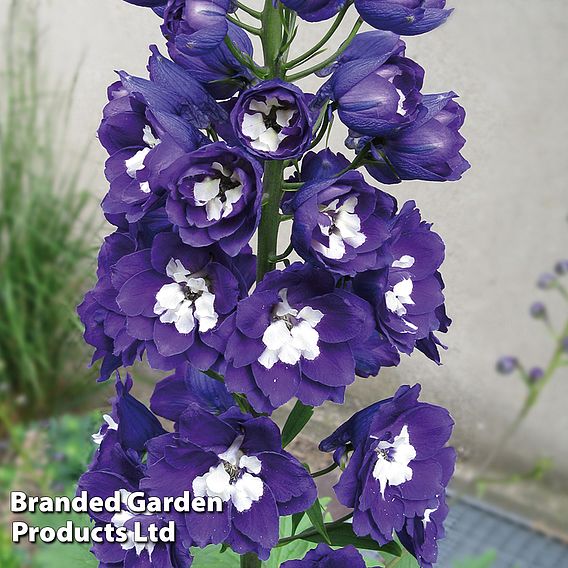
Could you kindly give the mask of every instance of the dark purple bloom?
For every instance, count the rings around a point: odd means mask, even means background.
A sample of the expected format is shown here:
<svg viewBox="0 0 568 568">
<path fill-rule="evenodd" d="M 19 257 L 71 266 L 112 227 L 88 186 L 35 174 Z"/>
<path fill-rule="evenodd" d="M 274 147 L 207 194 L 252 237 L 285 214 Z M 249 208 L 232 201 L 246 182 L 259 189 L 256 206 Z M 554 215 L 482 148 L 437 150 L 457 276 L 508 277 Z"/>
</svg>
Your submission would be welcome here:
<svg viewBox="0 0 568 568">
<path fill-rule="evenodd" d="M 547 310 L 545 304 L 539 301 L 532 303 L 530 310 L 530 314 L 532 318 L 539 319 L 547 319 Z"/>
<path fill-rule="evenodd" d="M 177 42 L 179 41 L 175 35 L 168 43 L 168 48 L 170 55 L 174 61 L 186 69 L 196 79 L 201 82 L 208 91 L 217 99 L 221 100 L 228 99 L 236 93 L 250 86 L 253 76 L 250 70 L 237 60 L 226 45 L 222 43 L 215 49 L 199 55 L 188 54 L 183 50 L 178 48 Z M 228 36 L 239 51 L 248 56 L 253 57 L 253 47 L 249 37 L 245 31 L 230 23 L 228 31 Z"/>
<path fill-rule="evenodd" d="M 420 213 L 414 202 L 410 201 L 405 204 L 392 222 L 389 246 L 391 260 L 384 268 L 369 271 L 357 275 L 353 282 L 353 290 L 373 305 L 379 331 L 401 352 L 409 354 L 416 347 L 439 364 L 439 356 L 437 347 L 441 345 L 435 335 L 437 331 L 446 332 L 451 322 L 446 315 L 444 305 L 443 282 L 438 270 L 444 260 L 445 248 L 442 239 L 430 229 L 431 225 L 421 220 Z"/>
<path fill-rule="evenodd" d="M 155 439 L 149 444 L 148 475 L 141 486 L 152 495 L 160 497 L 177 496 L 188 490 L 195 496 L 220 498 L 224 503 L 223 511 L 215 513 L 186 513 L 177 523 L 186 526 L 193 543 L 201 548 L 211 544 L 227 543 L 238 554 L 253 552 L 263 560 L 268 559 L 271 550 L 279 541 L 279 516 L 294 514 L 310 507 L 316 496 L 315 484 L 306 469 L 292 456 L 283 450 L 280 433 L 277 426 L 267 417 L 254 418 L 234 408 L 217 417 L 193 403 L 180 418 L 178 431 Z"/>
<path fill-rule="evenodd" d="M 528 376 L 529 380 L 532 384 L 536 384 L 538 382 L 545 376 L 545 372 L 542 368 L 538 367 L 533 367 L 529 372 Z"/>
<path fill-rule="evenodd" d="M 233 392 L 245 393 L 256 410 L 263 412 L 270 412 L 296 396 L 306 405 L 320 405 L 326 400 L 343 403 L 345 387 L 355 380 L 355 360 L 352 345 L 364 343 L 372 335 L 374 325 L 370 306 L 355 295 L 336 288 L 334 278 L 329 272 L 296 262 L 283 271 L 276 270 L 268 273 L 250 296 L 239 303 L 236 313 L 228 318 L 214 336 L 218 341 L 217 349 L 224 350 L 228 365 L 225 376 L 228 389 Z"/>
<path fill-rule="evenodd" d="M 117 368 L 131 366 L 134 362 L 143 352 L 143 343 L 128 334 L 126 330 L 126 318 L 121 312 L 116 302 L 117 290 L 113 287 L 111 279 L 111 268 L 123 257 L 134 253 L 137 249 L 137 241 L 126 233 L 116 232 L 105 238 L 98 257 L 97 283 L 93 289 L 86 294 L 84 299 L 77 309 L 80 319 L 85 327 L 84 340 L 95 348 L 91 364 L 102 359 L 99 380 L 106 380 Z"/>
<path fill-rule="evenodd" d="M 568 337 L 564 337 L 561 342 L 561 346 L 564 353 L 568 353 Z"/>
<path fill-rule="evenodd" d="M 503 356 L 497 361 L 496 370 L 501 374 L 507 375 L 512 373 L 519 368 L 519 362 L 517 358 L 512 356 Z"/>
<path fill-rule="evenodd" d="M 164 13 L 164 34 L 170 40 L 169 32 L 174 31 L 176 46 L 179 51 L 188 55 L 200 55 L 214 50 L 223 42 L 228 31 L 228 21 L 226 17 L 232 6 L 231 0 L 194 0 L 182 2 L 178 0 L 169 0 Z"/>
<path fill-rule="evenodd" d="M 386 135 L 412 123 L 427 112 L 422 103 L 421 90 L 425 71 L 411 59 L 398 55 L 389 56 L 387 52 L 376 59 L 355 59 L 339 66 L 330 80 L 322 89 L 322 93 L 328 93 L 338 108 L 339 116 L 343 123 L 355 132 L 373 137 Z M 394 53 L 401 50 L 397 42 L 393 48 Z"/>
<path fill-rule="evenodd" d="M 309 107 L 309 98 L 296 86 L 278 79 L 262 82 L 241 94 L 231 112 L 232 127 L 239 142 L 251 153 L 261 159 L 274 159 L 281 160 L 300 156 L 307 150 L 312 139 L 313 114 Z"/>
<path fill-rule="evenodd" d="M 357 34 L 344 52 L 340 54 L 336 61 L 332 63 L 327 67 L 317 72 L 317 76 L 324 77 L 329 75 L 336 69 L 341 66 L 351 62 L 359 62 L 358 66 L 352 66 L 351 74 L 358 77 L 367 74 L 369 68 L 377 67 L 386 62 L 388 58 L 394 55 L 403 54 L 406 46 L 399 36 L 390 32 L 376 30 Z M 329 96 L 329 89 L 332 82 L 327 82 L 318 92 L 318 102 L 321 102 L 322 97 Z"/>
<path fill-rule="evenodd" d="M 126 568 L 137 566 L 148 568 L 190 568 L 192 561 L 188 549 L 191 544 L 183 525 L 176 525 L 176 543 L 134 543 L 134 524 L 139 523 L 141 534 L 148 535 L 149 528 L 153 526 L 160 529 L 166 526 L 168 520 L 163 514 L 142 514 L 134 512 L 127 505 L 128 497 L 135 492 L 140 492 L 140 483 L 145 474 L 145 466 L 135 454 L 125 452 L 118 443 L 114 449 L 112 458 L 104 469 L 91 469 L 82 475 L 79 480 L 77 492 L 86 491 L 89 499 L 96 497 L 106 499 L 114 496 L 118 490 L 122 498 L 121 511 L 117 513 L 90 511 L 89 515 L 95 521 L 96 526 L 104 529 L 106 525 L 110 525 L 115 529 L 125 528 L 130 539 L 125 542 L 115 542 L 106 539 L 102 542 L 95 543 L 91 551 L 103 567 Z"/>
<path fill-rule="evenodd" d="M 448 514 L 449 510 L 443 495 L 439 497 L 437 506 L 431 509 L 427 509 L 423 516 L 417 516 L 411 519 L 407 519 L 405 524 L 403 530 L 397 533 L 400 540 L 407 550 L 416 557 L 421 568 L 432 568 L 436 563 L 438 555 L 438 541 L 445 537 L 444 522 Z"/>
<path fill-rule="evenodd" d="M 370 25 L 381 30 L 388 30 L 401 35 L 418 35 L 435 29 L 446 21 L 453 10 L 445 9 L 446 0 L 355 0 L 355 6 L 362 18 Z"/>
<path fill-rule="evenodd" d="M 207 411 L 218 414 L 227 410 L 235 405 L 235 401 L 226 388 L 223 382 L 214 379 L 206 375 L 189 364 L 185 364 L 172 375 L 157 383 L 150 401 L 151 408 L 154 413 L 171 421 L 176 422 L 191 403 L 198 404 Z"/>
<path fill-rule="evenodd" d="M 116 389 L 116 397 L 112 400 L 112 412 L 103 416 L 104 421 L 97 433 L 92 436 L 94 442 L 98 447 L 89 469 L 92 471 L 112 468 L 117 455 L 127 464 L 127 470 L 140 471 L 139 457 L 145 450 L 145 444 L 151 438 L 162 435 L 165 431 L 156 417 L 147 407 L 129 393 L 134 383 L 128 374 L 124 384 L 117 372 Z"/>
<path fill-rule="evenodd" d="M 250 240 L 259 223 L 261 211 L 262 185 L 262 169 L 257 163 L 251 160 L 243 150 L 229 147 L 223 142 L 218 142 L 179 157 L 163 175 L 170 180 L 168 186 L 166 208 L 170 221 L 178 227 L 180 236 L 183 242 L 194 247 L 203 247 L 217 243 L 229 256 L 236 256 Z"/>
<path fill-rule="evenodd" d="M 326 20 L 334 16 L 342 9 L 346 2 L 346 0 L 282 0 L 282 4 L 297 13 L 299 17 L 306 21 L 315 22 Z"/>
<path fill-rule="evenodd" d="M 233 260 L 218 249 L 193 248 L 183 244 L 175 233 L 167 232 L 155 236 L 151 248 L 138 249 L 132 238 L 121 234 L 115 234 L 106 240 L 99 262 L 99 280 L 78 310 L 86 329 L 85 335 L 86 341 L 97 348 L 93 360 L 104 358 L 100 376 L 104 381 L 116 367 L 132 365 L 135 359 L 146 352 L 151 366 L 163 370 L 169 370 L 190 361 L 194 366 L 204 369 L 223 364 L 217 351 L 208 344 L 211 332 L 234 309 L 238 299 L 245 296 L 252 282 L 254 260 L 249 247 Z"/>
<path fill-rule="evenodd" d="M 309 180 L 293 197 L 284 209 L 289 208 L 294 214 L 291 242 L 300 256 L 306 260 L 330 270 L 339 275 L 349 275 L 383 266 L 388 262 L 388 252 L 382 248 L 390 236 L 390 224 L 396 208 L 396 202 L 393 197 L 369 185 L 358 171 L 350 171 L 336 177 Z M 303 160 L 304 170 L 326 171 L 332 163 L 337 173 L 350 165 L 349 161 L 340 154 L 336 155 L 327 149 L 318 154 L 308 153 Z"/>
<path fill-rule="evenodd" d="M 540 276 L 537 282 L 537 287 L 541 289 L 546 290 L 550 289 L 557 284 L 557 278 L 554 274 L 550 273 L 544 273 L 540 275 Z"/>
<path fill-rule="evenodd" d="M 446 409 L 418 401 L 420 385 L 402 386 L 393 397 L 375 404 L 357 413 L 320 444 L 321 451 L 335 451 L 335 460 L 341 459 L 350 443 L 354 449 L 346 468 L 334 489 L 340 502 L 346 506 L 354 509 L 353 526 L 354 532 L 360 536 L 368 535 L 381 544 L 385 544 L 393 539 L 393 531 L 400 532 L 408 521 L 417 517 L 426 519 L 430 510 L 435 510 L 439 505 L 453 472 L 456 456 L 453 448 L 445 446 L 450 437 L 454 422 Z"/>
<path fill-rule="evenodd" d="M 308 552 L 302 560 L 291 560 L 283 563 L 280 568 L 365 568 L 366 565 L 361 555 L 354 546 L 350 545 L 344 548 L 338 550 L 334 550 L 326 544 L 322 543 L 314 549 Z"/>
<path fill-rule="evenodd" d="M 568 274 L 568 260 L 561 260 L 556 263 L 555 268 L 555 272 L 560 276 L 562 276 Z"/>
<path fill-rule="evenodd" d="M 425 95 L 422 100 L 422 104 L 428 111 L 406 127 L 382 136 L 372 137 L 363 137 L 357 141 L 358 149 L 367 148 L 373 162 L 365 167 L 374 178 L 383 183 L 398 183 L 403 180 L 450 181 L 458 180 L 470 166 L 460 153 L 465 141 L 459 132 L 464 122 L 465 110 L 453 100 L 457 95 L 451 92 L 438 95 Z M 348 142 L 354 142 L 352 137 Z"/>
<path fill-rule="evenodd" d="M 149 65 L 151 81 L 120 73 L 121 81 L 114 84 L 109 88 L 109 102 L 105 108 L 101 125 L 98 132 L 100 141 L 110 155 L 106 165 L 105 173 L 110 185 L 110 190 L 103 202 L 103 210 L 109 215 L 126 214 L 128 222 L 134 222 L 163 202 L 163 191 L 161 173 L 178 157 L 197 148 L 208 141 L 197 129 L 204 128 L 213 120 L 219 120 L 226 116 L 224 112 L 206 91 L 186 72 L 174 63 L 162 57 L 153 47 Z"/>
</svg>

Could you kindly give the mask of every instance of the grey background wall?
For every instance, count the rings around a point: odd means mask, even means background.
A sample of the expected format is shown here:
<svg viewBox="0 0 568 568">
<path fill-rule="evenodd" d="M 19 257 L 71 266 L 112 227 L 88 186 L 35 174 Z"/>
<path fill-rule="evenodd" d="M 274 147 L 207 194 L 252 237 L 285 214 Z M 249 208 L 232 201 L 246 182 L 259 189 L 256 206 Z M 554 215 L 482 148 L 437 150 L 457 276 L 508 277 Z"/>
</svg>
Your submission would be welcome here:
<svg viewBox="0 0 568 568">
<path fill-rule="evenodd" d="M 464 152 L 473 165 L 463 181 L 453 184 L 411 183 L 390 189 L 401 201 L 413 198 L 447 243 L 447 258 L 443 271 L 447 286 L 447 305 L 455 324 L 445 339 L 449 347 L 439 368 L 419 354 L 406 358 L 398 369 L 383 371 L 380 377 L 359 382 L 350 390 L 346 407 L 328 406 L 312 432 L 313 437 L 330 432 L 340 416 L 345 418 L 355 409 L 392 393 L 398 384 L 422 382 L 424 398 L 448 406 L 456 418 L 455 442 L 461 453 L 459 476 L 467 480 L 516 414 L 522 400 L 523 388 L 518 381 L 494 373 L 495 358 L 506 352 L 521 353 L 527 365 L 546 363 L 552 347 L 540 324 L 529 319 L 527 312 L 530 302 L 544 294 L 534 288 L 535 279 L 558 258 L 568 255 L 568 193 L 565 179 L 568 108 L 566 97 L 568 86 L 568 3 L 564 0 L 452 0 L 456 11 L 446 26 L 426 36 L 408 39 L 408 54 L 427 69 L 426 92 L 456 90 L 469 114 L 463 133 L 469 141 Z M 39 0 L 43 53 L 53 87 L 66 82 L 81 65 L 68 144 L 61 151 L 62 158 L 75 155 L 87 139 L 94 140 L 87 165 L 94 194 L 101 198 L 106 189 L 102 173 L 105 156 L 94 139 L 105 97 L 105 87 L 115 79 L 113 69 L 126 69 L 133 74 L 144 74 L 149 43 L 162 44 L 157 18 L 150 11 L 115 0 Z M 539 515 L 555 528 L 568 531 L 562 512 L 567 505 L 557 491 L 567 489 L 568 368 L 563 369 L 511 443 L 498 451 L 498 469 L 529 468 L 538 457 L 552 456 L 556 468 L 541 484 L 500 490 L 498 497 L 512 498 L 522 510 Z M 297 50 L 311 45 L 323 26 L 311 24 L 302 28 Z M 561 302 L 552 302 L 553 319 L 560 321 L 567 310 Z M 344 131 L 336 127 L 331 146 L 341 150 Z M 314 81 L 303 84 L 306 90 L 318 88 Z M 545 498 L 553 490 L 554 499 Z M 9 0 L 0 0 L 3 8 Z"/>
</svg>

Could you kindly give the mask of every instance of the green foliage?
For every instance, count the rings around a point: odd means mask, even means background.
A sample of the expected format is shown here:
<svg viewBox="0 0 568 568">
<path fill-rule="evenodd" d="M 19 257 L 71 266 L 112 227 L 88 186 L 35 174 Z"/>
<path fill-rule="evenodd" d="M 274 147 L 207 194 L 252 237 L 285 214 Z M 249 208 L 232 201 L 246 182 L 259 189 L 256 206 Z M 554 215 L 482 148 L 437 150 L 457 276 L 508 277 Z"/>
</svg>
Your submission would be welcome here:
<svg viewBox="0 0 568 568">
<path fill-rule="evenodd" d="M 63 92 L 50 93 L 46 85 L 46 74 L 41 67 L 35 4 L 32 0 L 13 0 L 8 10 L 8 26 L 3 36 L 3 59 L 0 63 L 2 91 L 0 99 L 0 433 L 14 422 L 40 418 L 83 406 L 92 391 L 91 373 L 86 370 L 87 353 L 82 344 L 81 328 L 75 312 L 92 272 L 93 258 L 92 238 L 96 228 L 89 213 L 90 195 L 81 189 L 81 177 L 87 151 L 71 161 L 62 149 L 73 92 L 73 84 Z"/>
<path fill-rule="evenodd" d="M 295 439 L 296 436 L 300 433 L 311 418 L 314 412 L 314 408 L 310 406 L 305 406 L 298 400 L 290 414 L 282 430 L 282 444 L 284 448 Z"/>
<path fill-rule="evenodd" d="M 491 568 L 496 560 L 498 554 L 493 550 L 489 550 L 481 556 L 477 557 L 470 557 L 463 560 L 459 562 L 455 565 L 455 568 Z"/>
</svg>

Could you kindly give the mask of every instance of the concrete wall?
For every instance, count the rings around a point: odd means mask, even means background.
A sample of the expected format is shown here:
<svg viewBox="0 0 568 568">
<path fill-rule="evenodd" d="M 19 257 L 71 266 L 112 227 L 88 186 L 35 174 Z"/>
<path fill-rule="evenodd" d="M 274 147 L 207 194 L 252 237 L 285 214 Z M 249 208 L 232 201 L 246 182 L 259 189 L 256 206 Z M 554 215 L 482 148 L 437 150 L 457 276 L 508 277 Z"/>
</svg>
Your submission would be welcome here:
<svg viewBox="0 0 568 568">
<path fill-rule="evenodd" d="M 450 348 L 444 356 L 444 366 L 438 368 L 419 354 L 405 359 L 398 369 L 384 371 L 379 378 L 359 382 L 349 391 L 348 404 L 339 409 L 330 405 L 313 429 L 313 437 L 328 432 L 355 409 L 392 393 L 398 384 L 422 382 L 425 399 L 449 406 L 457 421 L 455 441 L 462 454 L 461 476 L 468 476 L 479 464 L 519 409 L 524 388 L 512 378 L 498 376 L 494 371 L 495 359 L 504 352 L 522 353 L 527 365 L 547 363 L 552 345 L 538 322 L 534 322 L 526 315 L 529 303 L 544 293 L 538 293 L 533 285 L 539 273 L 549 268 L 557 258 L 568 255 L 566 218 L 568 203 L 565 178 L 568 107 L 565 102 L 568 85 L 567 47 L 568 27 L 568 3 L 564 0 L 454 0 L 449 2 L 457 9 L 447 25 L 430 35 L 408 39 L 408 54 L 427 69 L 426 92 L 456 90 L 469 114 L 463 133 L 468 140 L 465 152 L 473 167 L 462 182 L 451 184 L 410 183 L 391 189 L 400 200 L 416 199 L 426 219 L 432 220 L 447 244 L 447 259 L 443 271 L 447 286 L 447 305 L 455 324 L 445 339 Z M 156 17 L 149 11 L 115 0 L 40 0 L 44 53 L 52 83 L 67 80 L 81 62 L 70 143 L 61 151 L 72 155 L 85 140 L 93 139 L 105 98 L 105 87 L 114 80 L 113 69 L 125 69 L 134 74 L 144 73 L 149 43 L 162 44 Z M 568 384 L 565 367 L 510 444 L 498 451 L 500 468 L 528 468 L 538 457 L 549 456 L 555 460 L 555 472 L 547 478 L 544 488 L 565 486 L 568 458 L 566 450 Z M 87 169 L 93 174 L 93 191 L 101 198 L 106 190 L 102 171 L 105 154 L 94 142 Z M 542 500 L 539 488 L 525 487 L 512 492 L 530 509 Z M 298 51 L 310 45 L 322 30 L 314 24 L 302 27 Z M 561 519 L 561 503 L 555 498 L 542 508 Z M 559 324 L 567 312 L 565 303 L 552 302 Z M 332 146 L 340 150 L 345 132 L 336 127 Z M 316 88 L 316 83 L 306 83 L 306 90 Z"/>
</svg>

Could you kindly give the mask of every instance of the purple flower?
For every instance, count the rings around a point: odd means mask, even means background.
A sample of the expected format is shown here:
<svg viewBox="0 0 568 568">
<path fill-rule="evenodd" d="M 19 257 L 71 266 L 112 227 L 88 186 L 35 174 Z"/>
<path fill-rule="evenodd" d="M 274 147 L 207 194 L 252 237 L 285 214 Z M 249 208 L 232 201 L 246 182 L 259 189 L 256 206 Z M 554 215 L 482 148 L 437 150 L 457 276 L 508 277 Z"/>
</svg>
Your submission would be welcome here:
<svg viewBox="0 0 568 568">
<path fill-rule="evenodd" d="M 196 128 L 175 116 L 157 113 L 161 120 L 154 114 L 148 111 L 148 107 L 130 95 L 120 81 L 109 87 L 109 102 L 104 109 L 103 118 L 98 133 L 100 141 L 110 155 L 106 163 L 105 174 L 110 184 L 110 189 L 102 204 L 104 212 L 111 215 L 125 214 L 130 222 L 134 222 L 160 204 L 161 198 L 159 191 L 152 191 L 157 167 L 162 167 L 179 155 L 197 148 L 202 140 L 202 136 Z"/>
<path fill-rule="evenodd" d="M 262 82 L 241 94 L 231 112 L 231 121 L 234 132 L 240 143 L 252 154 L 261 159 L 275 159 L 280 160 L 298 157 L 308 149 L 312 136 L 313 115 L 308 106 L 309 98 L 296 86 L 278 79 Z"/>
<path fill-rule="evenodd" d="M 345 453 L 349 444 L 355 448 L 338 483 L 334 488 L 339 501 L 346 506 L 354 509 L 353 526 L 354 532 L 360 536 L 368 535 L 381 544 L 385 544 L 393 539 L 393 531 L 401 532 L 408 521 L 417 517 L 427 519 L 430 511 L 438 507 L 454 469 L 456 455 L 453 448 L 445 446 L 450 437 L 454 422 L 446 409 L 418 401 L 420 384 L 413 387 L 402 386 L 393 397 L 375 404 L 357 413 L 320 444 L 321 451 L 335 451 L 335 459 L 339 460 Z"/>
<path fill-rule="evenodd" d="M 96 348 L 94 359 L 104 358 L 100 379 L 106 379 L 115 368 L 130 365 L 145 352 L 152 367 L 163 370 L 174 369 L 189 360 L 195 366 L 204 370 L 223 364 L 219 353 L 208 344 L 211 333 L 235 307 L 238 299 L 245 296 L 252 282 L 254 258 L 248 247 L 234 260 L 217 249 L 193 248 L 183 244 L 175 233 L 159 233 L 153 240 L 151 248 L 138 249 L 130 237 L 118 234 L 108 239 L 99 260 L 100 268 L 99 280 L 93 291 L 89 292 L 78 311 L 86 328 L 85 339 Z"/>
<path fill-rule="evenodd" d="M 418 35 L 435 29 L 446 21 L 452 11 L 445 8 L 446 0 L 355 0 L 355 6 L 362 18 L 370 25 L 381 30 L 388 30 L 403 35 Z"/>
<path fill-rule="evenodd" d="M 216 49 L 200 55 L 188 54 L 183 50 L 183 45 L 178 49 L 178 39 L 175 35 L 168 43 L 168 50 L 173 60 L 189 72 L 196 79 L 201 82 L 211 95 L 220 100 L 228 99 L 236 93 L 249 87 L 253 78 L 251 71 L 239 62 L 224 43 L 220 44 Z M 242 29 L 230 23 L 228 31 L 228 36 L 240 52 L 251 57 L 253 56 L 253 47 L 249 37 Z"/>
<path fill-rule="evenodd" d="M 568 353 L 568 337 L 564 337 L 561 341 L 561 347 L 564 353 Z"/>
<path fill-rule="evenodd" d="M 129 222 L 134 222 L 159 205 L 163 199 L 163 181 L 161 174 L 176 158 L 197 148 L 208 141 L 198 129 L 207 127 L 211 121 L 226 118 L 226 114 L 202 86 L 180 67 L 160 55 L 156 48 L 152 47 L 152 55 L 149 62 L 150 80 L 133 77 L 121 72 L 121 81 L 114 84 L 109 88 L 109 102 L 105 108 L 98 137 L 110 156 L 106 165 L 105 173 L 110 185 L 110 190 L 103 202 L 103 210 L 109 215 L 124 214 Z"/>
<path fill-rule="evenodd" d="M 134 524 L 139 522 L 140 532 L 148 536 L 150 527 L 160 529 L 166 526 L 167 519 L 161 514 L 142 514 L 132 511 L 128 506 L 128 499 L 132 493 L 141 491 L 140 483 L 145 474 L 145 466 L 136 454 L 126 452 L 117 444 L 107 468 L 86 471 L 79 479 L 77 493 L 86 491 L 89 499 L 96 497 L 103 499 L 115 496 L 115 492 L 121 492 L 121 511 L 117 513 L 89 511 L 89 515 L 102 530 L 109 524 L 113 530 L 119 529 L 126 530 L 130 539 L 121 543 L 105 538 L 105 532 L 100 533 L 104 538 L 103 542 L 95 543 L 91 551 L 100 563 L 100 566 L 122 568 L 138 566 L 161 568 L 190 568 L 192 561 L 188 549 L 191 544 L 183 525 L 176 525 L 176 544 L 162 543 L 134 543 Z"/>
<path fill-rule="evenodd" d="M 112 415 L 104 415 L 105 422 L 97 434 L 92 437 L 95 443 L 100 446 L 109 431 L 115 431 L 118 442 L 125 448 L 130 448 L 138 452 L 144 451 L 145 444 L 150 439 L 165 433 L 158 420 L 147 407 L 130 394 L 133 384 L 131 376 L 127 374 L 124 384 L 117 372 L 116 389 L 116 396 L 112 404 Z"/>
<path fill-rule="evenodd" d="M 532 318 L 539 319 L 547 319 L 547 310 L 545 304 L 542 302 L 538 301 L 533 303 L 530 307 L 530 314 Z"/>
<path fill-rule="evenodd" d="M 507 375 L 512 373 L 519 368 L 519 362 L 517 358 L 512 356 L 503 356 L 497 361 L 496 370 L 501 374 Z"/>
<path fill-rule="evenodd" d="M 389 237 L 390 223 L 396 209 L 396 202 L 393 197 L 367 184 L 360 172 L 350 171 L 336 177 L 309 180 L 294 196 L 284 208 L 285 212 L 288 207 L 294 214 L 291 243 L 302 258 L 340 275 L 351 275 L 385 265 L 388 260 L 388 252 L 382 248 Z M 342 154 L 335 155 L 329 150 L 324 150 L 318 154 L 306 154 L 303 163 L 306 170 L 325 171 L 333 163 L 336 173 L 349 166 L 349 161 Z"/>
<path fill-rule="evenodd" d="M 97 283 L 93 289 L 86 294 L 84 299 L 77 309 L 80 319 L 85 327 L 84 340 L 95 348 L 91 364 L 102 359 L 99 380 L 107 380 L 114 371 L 122 366 L 127 367 L 133 364 L 137 357 L 141 356 L 144 343 L 126 333 L 126 318 L 121 312 L 116 302 L 117 290 L 113 287 L 111 279 L 111 269 L 119 259 L 135 252 L 137 248 L 136 240 L 123 232 L 116 232 L 104 239 L 98 258 Z"/>
<path fill-rule="evenodd" d="M 184 3 L 182 19 L 175 39 L 177 49 L 189 55 L 200 55 L 216 49 L 223 41 L 228 31 L 228 21 L 225 16 L 231 9 L 231 0 L 191 0 Z M 166 23 L 171 29 L 172 23 L 167 20 L 169 15 L 166 10 Z M 169 0 L 168 4 L 180 5 L 177 0 Z M 173 11 L 173 17 L 177 18 L 177 11 Z"/>
<path fill-rule="evenodd" d="M 186 364 L 176 370 L 175 374 L 164 379 L 156 384 L 150 403 L 152 411 L 157 415 L 165 418 L 174 422 L 178 422 L 180 417 L 191 403 L 198 404 L 207 411 L 218 414 L 227 410 L 235 405 L 235 401 L 226 388 L 223 382 L 211 378 L 190 365 Z"/>
<path fill-rule="evenodd" d="M 358 274 L 353 281 L 353 290 L 373 305 L 379 331 L 401 352 L 409 354 L 416 347 L 436 362 L 440 361 L 437 347 L 441 345 L 435 335 L 437 331 L 446 332 L 451 322 L 445 312 L 443 290 L 444 285 L 438 270 L 444 259 L 445 249 L 442 239 L 430 229 L 431 225 L 421 220 L 420 213 L 414 202 L 410 201 L 405 204 L 392 222 L 389 248 L 392 261 L 383 268 Z"/>
<path fill-rule="evenodd" d="M 141 486 L 151 494 L 160 497 L 181 495 L 185 491 L 189 491 L 195 496 L 220 498 L 224 503 L 223 511 L 215 513 L 186 513 L 177 522 L 186 526 L 190 537 L 195 545 L 202 547 L 212 544 L 226 543 L 238 554 L 253 552 L 263 560 L 268 559 L 271 550 L 279 541 L 279 516 L 294 514 L 310 507 L 316 496 L 315 484 L 306 469 L 292 456 L 283 450 L 280 433 L 276 425 L 267 417 L 254 418 L 234 408 L 217 417 L 193 403 L 180 418 L 178 431 L 155 439 L 149 444 L 148 473 Z"/>
<path fill-rule="evenodd" d="M 347 0 L 282 0 L 282 4 L 297 13 L 299 17 L 306 21 L 315 22 L 326 20 L 334 16 L 342 9 Z"/>
<path fill-rule="evenodd" d="M 354 546 L 350 545 L 344 548 L 337 550 L 332 549 L 328 545 L 321 543 L 314 549 L 308 552 L 302 560 L 290 560 L 282 564 L 280 568 L 344 568 L 348 566 L 351 568 L 364 568 L 366 565 L 361 555 Z"/>
<path fill-rule="evenodd" d="M 362 137 L 358 142 L 358 149 L 369 147 L 370 157 L 374 161 L 366 167 L 374 178 L 383 183 L 398 183 L 403 180 L 450 181 L 458 180 L 470 166 L 460 153 L 465 141 L 459 132 L 464 122 L 465 110 L 452 99 L 458 96 L 451 92 L 438 95 L 425 95 L 421 102 L 428 111 L 406 127 L 382 136 L 372 137 Z M 353 143 L 353 137 L 348 141 Z"/>
<path fill-rule="evenodd" d="M 224 142 L 218 142 L 201 148 L 178 158 L 164 174 L 170 181 L 168 187 L 166 210 L 172 223 L 178 227 L 181 240 L 189 245 L 197 247 L 209 246 L 216 243 L 230 256 L 236 256 L 250 240 L 259 223 L 261 211 L 262 185 L 262 168 L 255 162 L 250 160 L 242 150 L 228 147 Z"/>
<path fill-rule="evenodd" d="M 529 372 L 528 376 L 531 383 L 534 384 L 538 383 L 545 375 L 545 372 L 542 368 L 538 367 L 533 367 Z"/>
<path fill-rule="evenodd" d="M 340 118 L 344 124 L 354 131 L 367 136 L 383 136 L 410 124 L 427 112 L 422 103 L 421 90 L 425 71 L 412 60 L 400 55 L 383 54 L 376 59 L 356 59 L 339 65 L 330 80 L 323 86 L 318 95 L 318 101 L 327 94 L 337 105 Z M 401 51 L 400 43 L 394 42 L 393 53 Z"/>
<path fill-rule="evenodd" d="M 276 270 L 268 273 L 249 298 L 240 301 L 235 314 L 229 317 L 214 336 L 218 341 L 217 348 L 224 351 L 228 365 L 224 376 L 228 389 L 233 392 L 245 393 L 255 409 L 261 412 L 270 412 L 296 396 L 306 405 L 321 405 L 326 399 L 342 403 L 346 386 L 354 381 L 356 361 L 351 344 L 363 344 L 373 333 L 373 321 L 370 305 L 351 293 L 335 288 L 334 278 L 329 272 L 296 262 L 283 271 Z"/>
<path fill-rule="evenodd" d="M 397 533 L 400 540 L 407 550 L 416 557 L 421 568 L 432 568 L 436 563 L 438 555 L 438 541 L 445 537 L 444 522 L 448 514 L 449 509 L 442 494 L 438 499 L 438 503 L 435 507 L 426 510 L 423 516 L 417 516 L 411 519 L 406 520 L 403 530 Z"/>
<path fill-rule="evenodd" d="M 133 536 L 134 523 L 141 523 L 142 534 L 146 534 L 151 525 L 161 528 L 166 525 L 166 519 L 161 515 L 136 514 L 127 507 L 127 498 L 132 493 L 140 491 L 140 482 L 145 475 L 146 467 L 140 458 L 148 441 L 166 433 L 155 416 L 140 402 L 130 394 L 133 382 L 129 375 L 124 384 L 117 375 L 116 389 L 117 395 L 113 402 L 113 409 L 110 415 L 105 415 L 103 425 L 97 434 L 93 435 L 93 440 L 99 447 L 87 472 L 79 478 L 77 494 L 86 491 L 89 498 L 98 497 L 105 499 L 119 491 L 122 498 L 122 509 L 118 514 L 104 511 L 88 512 L 98 527 L 104 529 L 107 524 L 115 529 L 122 527 L 128 531 L 129 536 Z M 177 535 L 176 545 L 157 543 L 135 544 L 132 539 L 122 543 L 105 540 L 101 543 L 96 543 L 91 550 L 102 566 L 124 567 L 139 566 L 162 568 L 188 568 L 192 563 L 187 549 L 190 543 L 182 527 L 176 527 Z"/>
<path fill-rule="evenodd" d="M 393 55 L 403 54 L 406 46 L 397 34 L 384 31 L 370 31 L 357 34 L 345 51 L 338 56 L 337 60 L 318 72 L 317 76 L 324 77 L 330 75 L 333 71 L 350 62 L 358 62 L 360 65 L 353 65 L 350 72 L 351 76 L 363 77 L 370 72 L 369 69 L 376 68 L 384 63 Z M 318 92 L 318 102 L 330 94 L 330 88 L 333 80 L 324 85 Z"/>
<path fill-rule="evenodd" d="M 554 274 L 550 273 L 544 273 L 540 275 L 540 276 L 537 282 L 537 287 L 541 289 L 546 290 L 550 289 L 557 284 L 557 278 Z"/>
<path fill-rule="evenodd" d="M 555 272 L 560 276 L 562 276 L 568 274 L 568 259 L 564 260 L 562 260 L 557 262 L 555 266 Z"/>
</svg>

